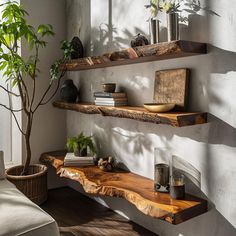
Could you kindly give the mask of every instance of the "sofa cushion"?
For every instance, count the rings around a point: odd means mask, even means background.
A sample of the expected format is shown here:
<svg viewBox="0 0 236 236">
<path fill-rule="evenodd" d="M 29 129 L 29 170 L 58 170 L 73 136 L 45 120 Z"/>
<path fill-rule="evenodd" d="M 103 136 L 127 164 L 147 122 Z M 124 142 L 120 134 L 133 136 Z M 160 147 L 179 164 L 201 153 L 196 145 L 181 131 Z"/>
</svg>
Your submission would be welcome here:
<svg viewBox="0 0 236 236">
<path fill-rule="evenodd" d="M 45 212 L 39 207 L 32 202 L 19 191 L 13 184 L 6 180 L 1 180 L 0 183 L 0 235 L 8 236 L 17 235 L 33 236 L 42 235 L 58 236 L 59 234 L 57 225 L 54 219 Z"/>
</svg>

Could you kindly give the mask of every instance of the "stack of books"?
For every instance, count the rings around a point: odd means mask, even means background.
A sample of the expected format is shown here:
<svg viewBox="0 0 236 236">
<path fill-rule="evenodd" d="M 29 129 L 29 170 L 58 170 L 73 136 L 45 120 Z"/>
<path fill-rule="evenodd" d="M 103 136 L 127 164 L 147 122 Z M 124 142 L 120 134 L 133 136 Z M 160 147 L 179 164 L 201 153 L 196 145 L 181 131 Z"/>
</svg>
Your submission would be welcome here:
<svg viewBox="0 0 236 236">
<path fill-rule="evenodd" d="M 89 166 L 94 165 L 94 157 L 87 157 L 89 156 L 83 157 L 79 157 L 74 155 L 74 153 L 67 153 L 64 160 L 64 166 L 75 166 L 79 167 L 84 166 Z"/>
<path fill-rule="evenodd" d="M 126 106 L 127 104 L 127 98 L 126 93 L 120 92 L 108 93 L 110 92 L 96 92 L 94 93 L 95 101 L 95 105 L 102 106 Z"/>
</svg>

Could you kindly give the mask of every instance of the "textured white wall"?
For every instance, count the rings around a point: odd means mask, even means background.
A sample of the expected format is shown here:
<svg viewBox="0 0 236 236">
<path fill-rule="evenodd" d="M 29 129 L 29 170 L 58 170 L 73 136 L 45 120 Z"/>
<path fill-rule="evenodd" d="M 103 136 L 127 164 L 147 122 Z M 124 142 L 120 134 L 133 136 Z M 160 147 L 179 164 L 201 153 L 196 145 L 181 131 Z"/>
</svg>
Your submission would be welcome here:
<svg viewBox="0 0 236 236">
<path fill-rule="evenodd" d="M 50 24 L 54 27 L 55 37 L 49 38 L 47 48 L 41 49 L 39 53 L 40 61 L 39 65 L 40 73 L 37 79 L 37 85 L 39 89 L 37 94 L 37 98 L 41 97 L 48 85 L 50 80 L 49 69 L 53 62 L 61 57 L 62 55 L 60 48 L 60 42 L 66 38 L 66 17 L 65 8 L 66 0 L 43 0 L 39 1 L 25 0 L 21 0 L 21 3 L 25 8 L 29 14 L 29 23 L 36 27 L 40 24 Z M 65 114 L 56 109 L 53 109 L 50 102 L 48 105 L 40 107 L 35 116 L 31 141 L 32 145 L 32 163 L 37 163 L 41 153 L 51 150 L 56 150 L 64 147 L 66 136 L 66 130 L 65 126 L 60 124 L 65 124 Z M 28 56 L 28 48 L 22 43 L 22 55 L 26 57 Z M 23 118 L 23 125 L 25 121 Z"/>
<path fill-rule="evenodd" d="M 207 2 L 208 6 L 220 15 L 220 17 L 201 12 L 201 15 L 189 15 L 189 25 L 182 25 L 181 38 L 184 39 L 209 43 L 208 54 L 199 56 L 148 63 L 108 68 L 82 72 L 74 72 L 68 73 L 68 77 L 73 78 L 80 89 L 81 101 L 93 101 L 93 92 L 101 90 L 101 82 L 116 82 L 119 88 L 124 88 L 128 94 L 129 104 L 134 105 L 141 105 L 146 102 L 151 102 L 153 97 L 154 74 L 156 70 L 187 67 L 191 69 L 191 75 L 189 109 L 206 111 L 210 113 L 210 123 L 191 127 L 175 128 L 163 125 L 157 125 L 124 119 L 119 119 L 94 115 L 88 115 L 71 112 L 67 112 L 67 128 L 68 136 L 75 135 L 82 130 L 87 134 L 93 134 L 99 148 L 99 155 L 112 155 L 121 160 L 135 173 L 152 178 L 153 174 L 153 156 L 154 147 L 166 145 L 177 155 L 190 163 L 201 172 L 201 190 L 214 205 L 209 212 L 177 226 L 173 226 L 166 223 L 145 216 L 138 212 L 134 207 L 122 200 L 105 198 L 103 199 L 111 208 L 122 211 L 133 220 L 161 235 L 178 236 L 204 235 L 209 236 L 234 235 L 236 223 L 236 192 L 235 188 L 236 176 L 236 129 L 236 108 L 233 96 L 236 89 L 236 48 L 235 44 L 236 24 L 235 19 L 236 3 L 212 0 Z M 96 55 L 110 50 L 129 46 L 131 36 L 141 32 L 148 35 L 148 15 L 143 6 L 149 0 L 90 0 L 67 0 L 67 13 L 68 39 L 78 34 L 86 47 L 86 51 Z M 162 28 L 162 37 L 164 40 L 166 29 Z M 109 2 L 112 5 L 109 18 Z M 161 16 L 163 24 L 165 26 L 165 18 Z M 113 33 L 110 32 L 113 26 Z"/>
</svg>

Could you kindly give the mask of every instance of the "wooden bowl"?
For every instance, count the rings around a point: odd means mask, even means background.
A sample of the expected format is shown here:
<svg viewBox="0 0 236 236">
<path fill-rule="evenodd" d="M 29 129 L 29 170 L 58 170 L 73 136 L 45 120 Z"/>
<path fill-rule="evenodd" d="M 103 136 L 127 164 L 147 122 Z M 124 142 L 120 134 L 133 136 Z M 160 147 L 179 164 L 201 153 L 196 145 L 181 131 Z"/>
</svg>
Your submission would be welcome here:
<svg viewBox="0 0 236 236">
<path fill-rule="evenodd" d="M 157 113 L 161 113 L 166 112 L 172 110 L 175 106 L 175 104 L 173 103 L 146 103 L 145 105 L 144 103 L 144 108 L 151 112 Z"/>
<path fill-rule="evenodd" d="M 108 92 L 111 93 L 115 92 L 116 87 L 116 83 L 104 83 L 103 85 L 102 83 L 103 90 L 104 92 Z"/>
</svg>

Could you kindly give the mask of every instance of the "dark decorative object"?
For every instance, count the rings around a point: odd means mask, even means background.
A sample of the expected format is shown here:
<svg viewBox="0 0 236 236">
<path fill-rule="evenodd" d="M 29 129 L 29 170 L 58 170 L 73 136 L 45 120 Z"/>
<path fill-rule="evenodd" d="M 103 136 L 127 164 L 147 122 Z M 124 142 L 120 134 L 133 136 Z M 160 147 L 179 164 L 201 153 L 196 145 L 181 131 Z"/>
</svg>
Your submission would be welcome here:
<svg viewBox="0 0 236 236">
<path fill-rule="evenodd" d="M 60 90 L 60 96 L 61 100 L 62 100 L 69 103 L 75 103 L 77 99 L 78 95 L 78 91 L 75 85 L 74 86 L 73 80 L 69 79 L 68 79 L 66 80 L 65 80 Z"/>
<path fill-rule="evenodd" d="M 131 47 L 135 47 L 140 46 L 148 45 L 149 43 L 148 39 L 144 36 L 139 33 L 138 33 L 132 41 L 131 39 Z"/>
<path fill-rule="evenodd" d="M 151 18 L 149 23 L 150 25 L 150 30 L 151 44 L 155 44 L 160 42 L 160 21 L 156 19 L 152 18 Z"/>
<path fill-rule="evenodd" d="M 72 48 L 73 50 L 71 54 L 71 59 L 75 59 L 82 58 L 84 55 L 84 51 L 83 46 L 81 40 L 77 37 L 73 37 L 72 41 L 71 42 Z"/>
<path fill-rule="evenodd" d="M 154 190 L 158 192 L 169 192 L 169 180 L 170 170 L 169 166 L 170 158 L 170 153 L 167 148 L 155 148 L 154 153 Z"/>
<path fill-rule="evenodd" d="M 102 85 L 104 93 L 105 92 L 114 93 L 116 88 L 116 83 L 105 83 L 103 84 Z"/>
<path fill-rule="evenodd" d="M 106 171 L 108 172 L 113 170 L 115 163 L 114 158 L 110 156 L 105 158 L 100 158 L 98 162 L 98 166 L 101 170 Z"/>
<path fill-rule="evenodd" d="M 168 41 L 179 40 L 179 17 L 178 13 L 171 13 L 167 14 L 167 25 L 168 37 Z"/>
</svg>

